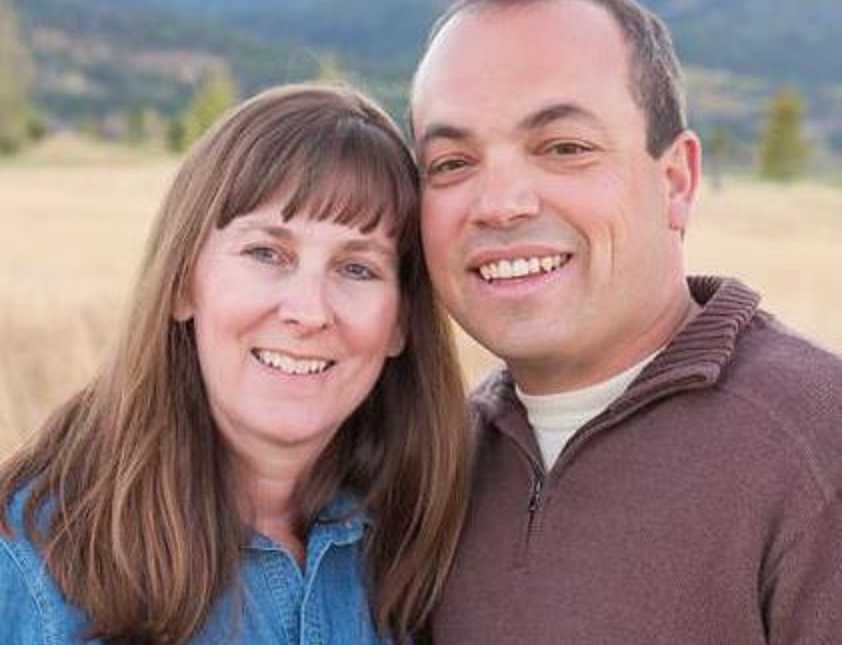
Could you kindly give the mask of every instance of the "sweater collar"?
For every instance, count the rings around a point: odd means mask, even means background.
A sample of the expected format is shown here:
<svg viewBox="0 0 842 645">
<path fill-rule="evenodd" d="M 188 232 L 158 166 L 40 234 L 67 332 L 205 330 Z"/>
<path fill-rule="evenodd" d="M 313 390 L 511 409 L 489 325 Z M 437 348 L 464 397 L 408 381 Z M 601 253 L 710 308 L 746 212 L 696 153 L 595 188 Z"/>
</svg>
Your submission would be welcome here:
<svg viewBox="0 0 842 645">
<path fill-rule="evenodd" d="M 688 278 L 688 283 L 692 296 L 702 308 L 701 312 L 671 340 L 665 349 L 637 378 L 622 397 L 611 408 L 637 407 L 641 404 L 677 391 L 709 386 L 717 382 L 723 370 L 733 358 L 739 336 L 757 312 L 760 296 L 737 280 L 705 276 Z"/>
<path fill-rule="evenodd" d="M 623 395 L 615 401 L 600 415 L 588 424 L 602 426 L 616 423 L 644 405 L 679 391 L 708 387 L 716 383 L 733 356 L 739 336 L 757 312 L 760 299 L 758 294 L 737 280 L 708 276 L 688 277 L 688 283 L 692 296 L 702 308 L 701 312 L 673 338 L 667 346 L 643 371 L 632 383 Z M 512 376 L 507 369 L 494 374 L 478 387 L 472 397 L 474 413 L 487 423 L 492 422 L 517 441 L 529 453 L 534 454 L 538 447 L 525 419 L 525 410 L 516 396 Z"/>
</svg>

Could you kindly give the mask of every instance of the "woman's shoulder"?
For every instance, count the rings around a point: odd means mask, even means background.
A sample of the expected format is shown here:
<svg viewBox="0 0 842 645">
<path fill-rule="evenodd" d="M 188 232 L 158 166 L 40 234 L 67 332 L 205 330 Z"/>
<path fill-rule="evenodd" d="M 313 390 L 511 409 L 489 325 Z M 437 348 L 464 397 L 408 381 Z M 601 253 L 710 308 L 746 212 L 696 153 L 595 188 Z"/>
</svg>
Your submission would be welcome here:
<svg viewBox="0 0 842 645">
<path fill-rule="evenodd" d="M 43 625 L 43 613 L 38 604 L 38 598 L 29 584 L 29 577 L 9 547 L 11 540 L 4 536 L 0 536 L 0 614 L 5 618 L 0 625 L 0 641 L 6 645 L 30 645 L 44 642 Z"/>
<path fill-rule="evenodd" d="M 9 562 L 13 563 L 23 572 L 35 567 L 42 568 L 42 559 L 38 550 L 26 529 L 25 516 L 26 504 L 30 495 L 30 487 L 26 486 L 17 491 L 9 498 L 4 509 L 7 531 L 0 533 L 0 552 Z"/>
<path fill-rule="evenodd" d="M 9 645 L 60 642 L 64 643 L 79 642 L 68 638 L 82 623 L 82 615 L 66 602 L 51 575 L 40 550 L 26 530 L 24 518 L 26 502 L 29 497 L 29 488 L 23 488 L 11 497 L 5 508 L 8 531 L 0 534 L 0 614 L 5 620 L 0 623 L 0 644 Z"/>
<path fill-rule="evenodd" d="M 45 595 L 42 589 L 43 584 L 41 580 L 45 567 L 36 547 L 25 531 L 23 517 L 25 502 L 28 496 L 25 491 L 19 491 L 10 500 L 5 509 L 8 531 L 0 534 L 0 614 L 6 618 L 0 625 L 0 642 L 9 644 L 42 642 L 43 636 L 42 631 Z"/>
</svg>

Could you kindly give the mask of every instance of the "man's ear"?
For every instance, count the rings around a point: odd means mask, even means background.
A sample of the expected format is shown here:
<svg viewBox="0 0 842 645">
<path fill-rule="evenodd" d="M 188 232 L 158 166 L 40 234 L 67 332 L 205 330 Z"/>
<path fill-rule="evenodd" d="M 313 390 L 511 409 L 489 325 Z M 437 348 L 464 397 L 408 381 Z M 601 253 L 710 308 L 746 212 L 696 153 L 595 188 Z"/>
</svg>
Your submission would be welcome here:
<svg viewBox="0 0 842 645">
<path fill-rule="evenodd" d="M 671 229 L 685 233 L 692 211 L 697 199 L 701 176 L 701 144 L 697 135 L 691 131 L 685 129 L 663 154 L 662 160 L 667 186 L 666 194 L 669 225 Z"/>
</svg>

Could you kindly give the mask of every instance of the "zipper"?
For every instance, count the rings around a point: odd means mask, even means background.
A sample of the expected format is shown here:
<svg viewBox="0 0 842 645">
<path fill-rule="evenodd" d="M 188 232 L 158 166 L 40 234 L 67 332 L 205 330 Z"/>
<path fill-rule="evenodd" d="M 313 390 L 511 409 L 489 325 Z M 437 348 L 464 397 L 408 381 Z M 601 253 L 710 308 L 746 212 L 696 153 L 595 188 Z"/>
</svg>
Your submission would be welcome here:
<svg viewBox="0 0 842 645">
<path fill-rule="evenodd" d="M 537 468 L 533 468 L 533 476 L 528 507 L 527 543 L 532 534 L 535 518 L 537 513 L 540 509 L 542 498 L 542 493 L 545 477 L 543 472 Z"/>
</svg>

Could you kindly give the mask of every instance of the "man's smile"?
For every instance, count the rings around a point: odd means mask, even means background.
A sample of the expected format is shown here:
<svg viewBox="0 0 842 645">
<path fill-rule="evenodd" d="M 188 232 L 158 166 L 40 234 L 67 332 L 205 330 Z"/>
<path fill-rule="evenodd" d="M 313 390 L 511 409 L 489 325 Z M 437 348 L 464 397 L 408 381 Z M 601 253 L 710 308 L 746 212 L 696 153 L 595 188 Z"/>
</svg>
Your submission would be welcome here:
<svg viewBox="0 0 842 645">
<path fill-rule="evenodd" d="M 560 254 L 503 259 L 485 263 L 479 266 L 478 271 L 483 279 L 490 283 L 494 281 L 521 278 L 526 276 L 552 272 L 564 266 L 572 256 L 568 253 Z"/>
</svg>

